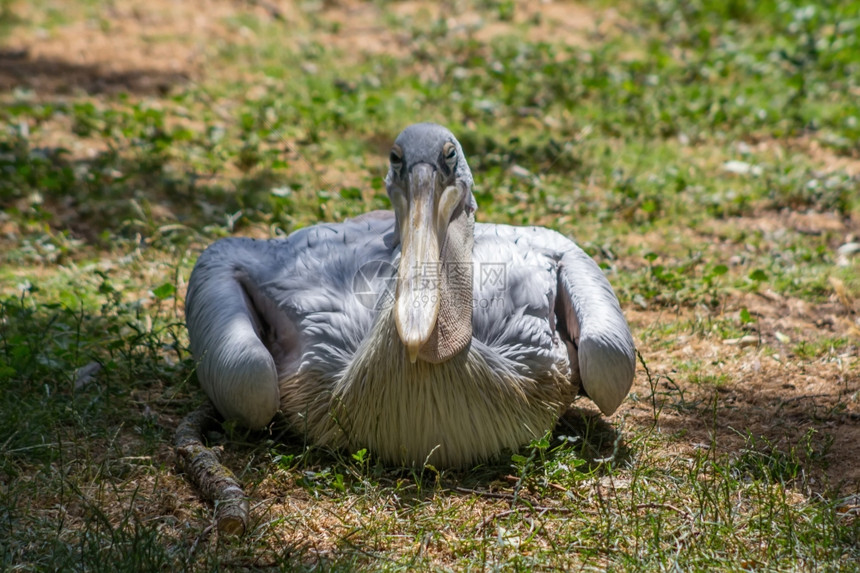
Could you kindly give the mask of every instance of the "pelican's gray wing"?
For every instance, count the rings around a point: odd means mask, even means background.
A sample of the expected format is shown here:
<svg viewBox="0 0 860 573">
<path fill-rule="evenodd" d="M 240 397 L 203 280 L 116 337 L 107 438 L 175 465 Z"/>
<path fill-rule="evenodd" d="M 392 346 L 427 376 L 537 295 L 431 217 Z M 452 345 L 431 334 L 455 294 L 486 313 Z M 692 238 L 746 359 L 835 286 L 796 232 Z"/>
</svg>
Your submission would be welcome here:
<svg viewBox="0 0 860 573">
<path fill-rule="evenodd" d="M 329 364 L 333 372 L 344 368 L 370 328 L 378 311 L 377 299 L 387 297 L 385 280 L 394 273 L 391 234 L 395 220 L 391 212 L 374 212 L 340 224 L 318 225 L 297 231 L 286 238 L 266 241 L 232 237 L 218 241 L 202 253 L 190 277 L 186 305 L 186 316 L 192 352 L 198 361 L 197 375 L 205 392 L 224 417 L 255 429 L 268 423 L 280 406 L 279 381 L 311 364 Z"/>
<path fill-rule="evenodd" d="M 615 411 L 631 388 L 635 367 L 635 349 L 631 334 L 616 297 L 602 270 L 580 247 L 562 235 L 545 228 L 478 224 L 475 233 L 475 282 L 473 322 L 475 337 L 505 355 L 525 363 L 536 360 L 546 360 L 559 351 L 559 340 L 566 345 L 572 369 L 578 369 L 582 387 L 604 414 L 609 415 Z"/>
</svg>

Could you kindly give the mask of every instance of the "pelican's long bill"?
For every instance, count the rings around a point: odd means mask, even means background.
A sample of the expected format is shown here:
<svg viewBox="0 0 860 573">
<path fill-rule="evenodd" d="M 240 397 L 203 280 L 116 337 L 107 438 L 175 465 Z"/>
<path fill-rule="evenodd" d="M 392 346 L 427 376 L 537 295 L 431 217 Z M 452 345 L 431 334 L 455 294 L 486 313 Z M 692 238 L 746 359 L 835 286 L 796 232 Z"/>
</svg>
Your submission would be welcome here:
<svg viewBox="0 0 860 573">
<path fill-rule="evenodd" d="M 402 341 L 406 347 L 411 361 L 415 362 L 420 349 L 430 338 L 436 323 L 439 308 L 441 280 L 440 241 L 435 217 L 437 175 L 436 170 L 430 165 L 423 163 L 413 166 L 408 181 L 406 209 L 400 226 L 401 256 L 398 274 L 395 315 L 397 329 Z"/>
<path fill-rule="evenodd" d="M 418 163 L 409 172 L 406 201 L 400 203 L 400 207 L 406 212 L 399 213 L 401 253 L 396 294 L 395 321 L 401 340 L 406 347 L 411 361 L 415 362 L 421 348 L 430 338 L 436 325 L 443 285 L 444 262 L 440 255 L 450 218 L 458 203 L 460 193 L 456 187 L 452 186 L 442 190 L 439 174 L 434 167 L 426 163 Z"/>
</svg>

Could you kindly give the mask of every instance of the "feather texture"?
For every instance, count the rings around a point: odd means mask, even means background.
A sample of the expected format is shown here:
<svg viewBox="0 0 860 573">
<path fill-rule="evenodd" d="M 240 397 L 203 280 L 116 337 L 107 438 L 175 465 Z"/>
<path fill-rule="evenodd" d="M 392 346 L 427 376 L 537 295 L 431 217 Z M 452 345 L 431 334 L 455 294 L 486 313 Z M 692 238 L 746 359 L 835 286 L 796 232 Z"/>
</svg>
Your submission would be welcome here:
<svg viewBox="0 0 860 573">
<path fill-rule="evenodd" d="M 476 224 L 472 254 L 472 342 L 464 352 L 441 364 L 408 361 L 393 325 L 392 296 L 400 252 L 393 213 L 375 212 L 347 222 L 314 226 L 277 240 L 224 239 L 211 246 L 201 256 L 191 276 L 187 304 L 187 321 L 201 385 L 223 416 L 256 428 L 266 424 L 280 407 L 298 430 L 306 432 L 313 441 L 338 447 L 368 447 L 389 463 L 452 465 L 471 463 L 520 445 L 547 432 L 581 387 L 606 415 L 613 413 L 629 390 L 635 366 L 633 341 L 616 297 L 602 271 L 573 241 L 545 228 Z"/>
</svg>

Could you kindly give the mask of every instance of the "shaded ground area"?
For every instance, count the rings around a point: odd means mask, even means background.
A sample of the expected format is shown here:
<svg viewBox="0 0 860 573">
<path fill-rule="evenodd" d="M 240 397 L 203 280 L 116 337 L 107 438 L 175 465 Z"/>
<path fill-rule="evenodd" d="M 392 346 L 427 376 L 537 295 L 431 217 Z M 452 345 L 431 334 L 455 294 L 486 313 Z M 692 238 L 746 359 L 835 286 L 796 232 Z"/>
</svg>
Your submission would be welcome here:
<svg viewBox="0 0 860 573">
<path fill-rule="evenodd" d="M 9 91 L 16 89 L 31 89 L 41 94 L 68 95 L 81 91 L 91 94 L 128 92 L 142 94 L 163 95 L 169 92 L 171 87 L 188 79 L 184 72 L 173 72 L 150 69 L 128 69 L 121 71 L 106 71 L 98 65 L 79 65 L 60 59 L 32 58 L 26 50 L 19 52 L 0 52 L 0 90 Z"/>
<path fill-rule="evenodd" d="M 206 52 L 206 39 L 223 28 L 214 27 L 221 17 L 236 10 L 227 2 L 204 2 L 196 7 L 184 2 L 135 2 L 87 6 L 75 5 L 14 3 L 11 9 L 14 19 L 28 25 L 15 27 L 3 43 L 7 48 L 0 53 L 0 89 L 28 88 L 44 99 L 53 95 L 70 95 L 78 91 L 92 94 L 121 92 L 163 95 L 174 85 L 197 75 L 199 63 Z"/>
</svg>

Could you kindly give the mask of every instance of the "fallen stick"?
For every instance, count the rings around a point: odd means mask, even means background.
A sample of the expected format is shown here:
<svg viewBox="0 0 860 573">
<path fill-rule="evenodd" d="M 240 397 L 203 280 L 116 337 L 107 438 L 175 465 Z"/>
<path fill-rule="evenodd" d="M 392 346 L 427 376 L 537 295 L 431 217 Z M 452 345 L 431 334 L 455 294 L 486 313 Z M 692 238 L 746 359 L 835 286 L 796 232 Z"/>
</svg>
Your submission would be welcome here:
<svg viewBox="0 0 860 573">
<path fill-rule="evenodd" d="M 209 400 L 186 416 L 180 423 L 176 431 L 174 444 L 177 457 L 177 464 L 206 500 L 213 502 L 215 507 L 215 522 L 219 532 L 234 535 L 242 535 L 246 531 L 249 519 L 249 503 L 233 472 L 221 463 L 214 451 L 203 443 L 202 435 L 206 425 L 217 420 L 217 414 Z"/>
</svg>

